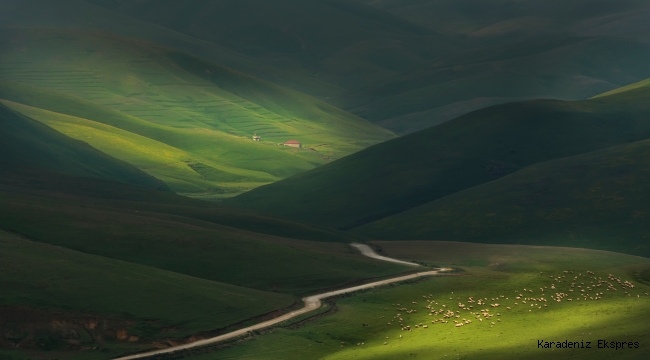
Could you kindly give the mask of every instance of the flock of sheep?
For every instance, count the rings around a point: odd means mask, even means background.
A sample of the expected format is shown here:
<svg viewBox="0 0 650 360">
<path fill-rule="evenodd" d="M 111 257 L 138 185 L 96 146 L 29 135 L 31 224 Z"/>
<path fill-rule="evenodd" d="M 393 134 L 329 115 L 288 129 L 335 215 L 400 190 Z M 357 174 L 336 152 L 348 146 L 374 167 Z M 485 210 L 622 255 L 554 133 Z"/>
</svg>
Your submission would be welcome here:
<svg viewBox="0 0 650 360">
<path fill-rule="evenodd" d="M 605 278 L 599 277 L 592 271 L 576 274 L 572 271 L 564 271 L 562 275 L 556 276 L 550 276 L 553 282 L 538 289 L 524 289 L 520 291 L 514 290 L 516 294 L 511 301 L 506 295 L 501 295 L 491 298 L 482 298 L 468 297 L 464 303 L 460 301 L 453 305 L 441 304 L 434 300 L 432 294 L 422 296 L 426 305 L 419 310 L 425 310 L 431 318 L 430 324 L 447 324 L 451 321 L 457 329 L 472 324 L 474 319 L 480 323 L 485 321 L 492 327 L 501 322 L 501 313 L 494 309 L 501 307 L 501 302 L 512 302 L 511 306 L 505 307 L 506 312 L 512 311 L 513 307 L 528 308 L 528 312 L 548 306 L 549 301 L 560 303 L 564 301 L 570 302 L 577 301 L 596 301 L 602 299 L 606 294 L 620 291 L 631 298 L 636 287 L 633 283 L 610 274 Z M 398 325 L 402 331 L 411 332 L 416 329 L 429 329 L 429 324 L 417 323 L 412 326 L 406 324 L 402 314 L 409 314 L 418 312 L 418 303 L 414 301 L 409 305 L 410 309 L 399 304 L 390 304 L 397 310 L 396 314 L 386 325 Z M 636 294 L 637 298 L 641 298 L 641 294 Z M 450 296 L 449 300 L 455 300 Z M 462 300 L 458 296 L 456 300 Z M 492 318 L 496 317 L 496 323 Z M 389 344 L 385 340 L 384 345 Z M 648 292 L 643 295 L 648 296 Z"/>
</svg>

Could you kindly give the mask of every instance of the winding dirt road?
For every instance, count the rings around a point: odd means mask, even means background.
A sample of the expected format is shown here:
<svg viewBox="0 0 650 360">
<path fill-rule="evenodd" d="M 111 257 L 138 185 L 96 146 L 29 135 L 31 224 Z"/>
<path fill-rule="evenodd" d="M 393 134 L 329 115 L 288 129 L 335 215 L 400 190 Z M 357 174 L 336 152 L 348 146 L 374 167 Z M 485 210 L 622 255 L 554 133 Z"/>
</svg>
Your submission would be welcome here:
<svg viewBox="0 0 650 360">
<path fill-rule="evenodd" d="M 395 259 L 377 254 L 370 246 L 364 244 L 358 243 L 351 243 L 350 245 L 356 248 L 365 256 L 384 261 L 396 263 L 403 265 L 412 266 L 420 266 L 419 264 Z"/>
<path fill-rule="evenodd" d="M 114 360 L 124 360 L 139 359 L 161 354 L 169 353 L 199 347 L 216 343 L 234 338 L 255 330 L 259 330 L 282 322 L 315 310 L 319 308 L 322 304 L 321 300 L 331 297 L 374 287 L 417 278 L 425 276 L 434 276 L 451 269 L 442 269 L 420 272 L 347 288 L 310 296 L 308 296 L 302 299 L 305 305 L 303 308 L 293 311 L 270 320 L 266 321 L 225 334 L 191 343 L 158 350 L 117 358 Z M 369 246 L 355 243 L 351 245 L 360 250 L 363 255 L 381 260 L 413 266 L 420 266 L 420 265 L 386 257 L 376 254 Z"/>
</svg>

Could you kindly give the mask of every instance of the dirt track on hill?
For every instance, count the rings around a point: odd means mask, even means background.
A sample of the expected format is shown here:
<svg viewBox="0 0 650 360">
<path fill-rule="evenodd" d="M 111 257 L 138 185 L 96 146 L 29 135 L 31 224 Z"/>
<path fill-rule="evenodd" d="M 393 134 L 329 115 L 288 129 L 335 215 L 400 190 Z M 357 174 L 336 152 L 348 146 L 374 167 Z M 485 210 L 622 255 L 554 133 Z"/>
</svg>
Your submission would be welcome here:
<svg viewBox="0 0 650 360">
<path fill-rule="evenodd" d="M 377 254 L 370 246 L 364 244 L 356 243 L 352 243 L 351 246 L 356 248 L 365 256 L 384 261 L 391 262 L 403 265 L 412 266 L 421 266 L 418 264 L 395 259 Z"/>
<path fill-rule="evenodd" d="M 303 308 L 293 311 L 270 320 L 266 321 L 225 334 L 191 343 L 153 351 L 117 358 L 114 360 L 125 360 L 138 359 L 204 346 L 235 338 L 255 330 L 259 330 L 282 322 L 310 312 L 319 308 L 322 304 L 321 300 L 331 297 L 389 284 L 413 279 L 425 276 L 430 276 L 439 275 L 451 269 L 438 269 L 406 275 L 365 284 L 305 297 L 301 300 L 306 304 Z M 376 259 L 413 266 L 420 266 L 420 265 L 378 255 L 367 245 L 355 243 L 351 245 L 360 250 L 363 255 Z"/>
</svg>

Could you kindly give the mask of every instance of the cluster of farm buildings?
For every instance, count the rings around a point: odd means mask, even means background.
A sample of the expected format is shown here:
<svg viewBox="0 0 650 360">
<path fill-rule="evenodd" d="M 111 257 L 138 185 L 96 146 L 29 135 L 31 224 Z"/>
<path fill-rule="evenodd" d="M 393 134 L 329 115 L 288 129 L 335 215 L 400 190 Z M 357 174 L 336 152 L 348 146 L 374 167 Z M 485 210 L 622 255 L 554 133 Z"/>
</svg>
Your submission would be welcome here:
<svg viewBox="0 0 650 360">
<path fill-rule="evenodd" d="M 285 142 L 280 144 L 281 145 L 298 148 L 302 148 L 302 143 L 296 140 L 289 140 Z M 256 134 L 253 137 L 253 141 L 259 142 L 260 140 L 261 142 L 261 136 L 260 136 Z"/>
</svg>

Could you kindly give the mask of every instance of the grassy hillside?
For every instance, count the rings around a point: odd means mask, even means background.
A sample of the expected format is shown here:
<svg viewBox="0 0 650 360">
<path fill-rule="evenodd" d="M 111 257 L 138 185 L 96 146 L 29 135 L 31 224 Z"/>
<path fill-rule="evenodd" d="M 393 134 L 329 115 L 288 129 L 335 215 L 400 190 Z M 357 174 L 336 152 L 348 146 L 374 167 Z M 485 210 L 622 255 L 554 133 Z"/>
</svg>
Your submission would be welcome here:
<svg viewBox="0 0 650 360">
<path fill-rule="evenodd" d="M 643 28 L 643 10 L 648 10 L 647 3 L 642 0 L 625 0 L 614 2 L 582 0 L 573 1 L 569 4 L 560 0 L 496 0 L 488 3 L 480 0 L 356 0 L 388 12 L 414 23 L 444 34 L 464 34 L 474 38 L 482 38 L 493 41 L 506 41 L 510 38 L 528 36 L 532 33 L 558 33 L 570 31 L 607 31 L 611 34 L 619 34 L 622 29 Z"/>
<path fill-rule="evenodd" d="M 4 249 L 0 254 L 0 282 L 3 290 L 0 296 L 0 316 L 3 326 L 0 341 L 27 350 L 76 350 L 83 358 L 104 358 L 152 347 L 152 341 L 177 340 L 202 332 L 214 330 L 294 304 L 294 297 L 283 294 L 264 292 L 211 281 L 70 250 L 57 246 L 35 243 L 0 231 L 0 245 Z M 125 332 L 117 337 L 118 330 Z"/>
<path fill-rule="evenodd" d="M 459 43 L 444 38 L 429 30 L 372 7 L 350 1 L 332 0 L 275 0 L 265 1 L 243 0 L 210 1 L 194 0 L 181 2 L 164 0 L 118 1 L 87 0 L 127 15 L 165 27 L 202 40 L 221 45 L 232 50 L 251 56 L 266 64 L 346 88 L 353 88 L 370 81 L 406 70 L 448 49 L 457 47 Z"/>
<path fill-rule="evenodd" d="M 348 238 L 337 233 L 221 207 L 171 194 L 142 191 L 124 184 L 91 179 L 73 178 L 60 174 L 29 171 L 25 172 L 3 172 L 0 181 L 0 228 L 36 241 L 64 247 L 82 252 L 135 263 L 205 279 L 268 291 L 301 294 L 373 277 L 384 276 L 406 270 L 401 266 L 386 264 L 363 257 L 347 245 Z M 280 234 L 294 237 L 294 239 L 263 234 Z M 319 242 L 297 239 L 329 240 Z"/>
<path fill-rule="evenodd" d="M 32 29 L 28 30 L 5 30 L 0 37 L 0 76 L 6 80 L 0 84 L 1 98 L 12 102 L 5 103 L 73 138 L 82 139 L 103 152 L 130 163 L 165 182 L 173 191 L 193 196 L 224 197 L 309 169 L 394 136 L 389 131 L 307 96 L 174 50 L 106 34 L 63 30 Z M 301 151 L 276 145 L 290 139 L 299 139 L 306 149 Z M 257 143 L 250 139 L 256 132 L 263 140 Z"/>
<path fill-rule="evenodd" d="M 650 47 L 646 39 L 599 36 L 558 37 L 528 39 L 517 43 L 500 44 L 437 59 L 425 66 L 387 78 L 335 98 L 331 102 L 340 107 L 401 134 L 409 133 L 435 125 L 472 111 L 492 105 L 527 99 L 552 98 L 564 100 L 581 100 L 640 80 L 650 76 L 645 60 L 650 54 Z"/>
<path fill-rule="evenodd" d="M 350 229 L 418 206 L 468 188 L 489 182 L 535 163 L 589 152 L 650 137 L 650 106 L 647 100 L 650 95 L 650 88 L 644 87 L 611 96 L 576 102 L 542 100 L 500 105 L 475 112 L 432 128 L 380 144 L 325 166 L 255 190 L 228 201 L 230 205 L 269 212 L 296 220 L 344 229 Z"/>
<path fill-rule="evenodd" d="M 647 25 L 650 7 L 646 1 L 630 0 L 613 2 L 584 0 L 572 1 L 569 6 L 563 1 L 550 1 L 410 0 L 391 0 L 381 1 L 361 0 L 363 2 L 448 36 L 463 36 L 469 44 L 464 51 L 448 52 L 426 64 L 362 87 L 335 99 L 334 103 L 356 114 L 402 134 L 426 128 L 486 106 L 525 99 L 548 98 L 578 101 L 650 76 L 645 61 L 649 54 L 650 29 Z"/>
<path fill-rule="evenodd" d="M 567 248 L 475 244 L 446 242 L 407 242 L 375 242 L 387 255 L 437 265 L 450 265 L 463 270 L 463 276 L 446 276 L 365 291 L 336 301 L 337 313 L 292 329 L 276 329 L 232 347 L 217 349 L 212 353 L 189 353 L 185 357 L 193 360 L 236 359 L 250 358 L 272 360 L 292 358 L 311 359 L 463 359 L 585 359 L 647 359 L 650 350 L 643 346 L 650 326 L 640 319 L 650 317 L 650 299 L 644 294 L 650 290 L 648 272 L 650 261 L 646 258 L 607 252 Z M 537 340 L 552 341 L 591 341 L 591 349 L 541 349 L 537 347 Z M 597 340 L 639 342 L 639 348 L 615 350 L 597 347 Z M 635 285 L 633 289 L 621 287 L 609 274 Z M 454 322 L 463 319 L 473 321 L 457 328 Z M 442 316 L 449 310 L 454 311 L 459 318 Z M 617 290 L 608 289 L 603 280 L 612 284 Z M 558 303 L 556 293 L 565 293 Z M 594 295 L 596 291 L 603 292 L 599 299 Z M 410 326 L 411 330 L 402 330 L 400 326 Z M 495 308 L 489 305 L 502 304 Z M 489 319 L 484 313 L 493 315 Z"/>
<path fill-rule="evenodd" d="M 130 165 L 100 152 L 83 142 L 71 139 L 34 120 L 15 112 L 0 103 L 0 166 L 5 170 L 15 168 L 40 168 L 73 175 L 107 179 L 125 182 L 155 189 L 166 190 L 166 186 L 161 182 Z"/>
<path fill-rule="evenodd" d="M 650 139 L 571 157 L 532 165 L 500 179 L 456 193 L 391 217 L 358 228 L 353 232 L 379 239 L 437 239 L 459 241 L 557 245 L 609 250 L 650 257 L 649 227 L 647 215 L 649 195 Z"/>
<path fill-rule="evenodd" d="M 267 65 L 258 60 L 219 45 L 190 36 L 155 24 L 140 20 L 82 0 L 61 0 L 54 2 L 47 0 L 5 0 L 0 5 L 0 24 L 5 26 L 26 27 L 69 28 L 107 32 L 126 37 L 153 42 L 174 48 L 245 73 L 303 92 L 320 97 L 330 96 L 341 90 L 337 87 L 309 76 Z"/>
</svg>

